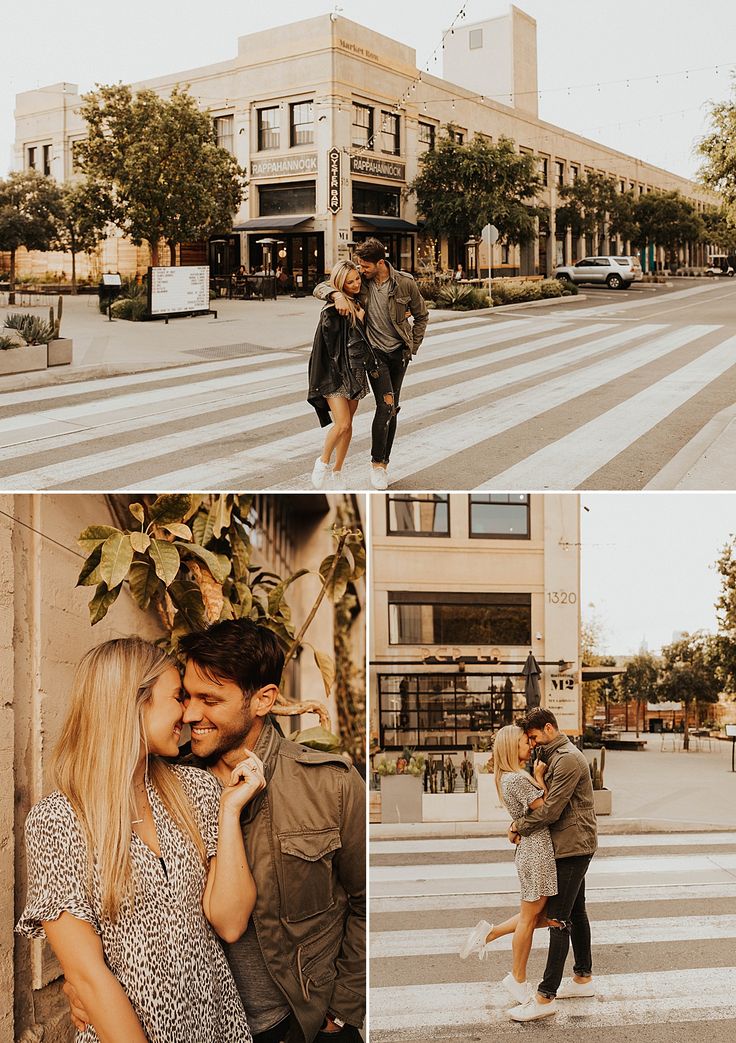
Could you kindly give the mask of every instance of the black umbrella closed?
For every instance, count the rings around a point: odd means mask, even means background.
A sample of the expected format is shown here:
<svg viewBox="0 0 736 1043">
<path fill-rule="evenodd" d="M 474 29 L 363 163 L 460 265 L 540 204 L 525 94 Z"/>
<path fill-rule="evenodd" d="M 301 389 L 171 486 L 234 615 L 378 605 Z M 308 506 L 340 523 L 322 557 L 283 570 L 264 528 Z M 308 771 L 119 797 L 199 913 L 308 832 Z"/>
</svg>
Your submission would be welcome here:
<svg viewBox="0 0 736 1043">
<path fill-rule="evenodd" d="M 539 679 L 541 672 L 538 664 L 531 650 L 521 672 L 525 679 L 525 688 L 526 706 L 527 710 L 534 708 L 539 706 L 541 701 L 541 692 L 539 683 Z"/>
<path fill-rule="evenodd" d="M 503 718 L 506 725 L 511 724 L 513 720 L 513 685 L 510 677 L 507 677 L 504 685 L 503 694 Z"/>
</svg>

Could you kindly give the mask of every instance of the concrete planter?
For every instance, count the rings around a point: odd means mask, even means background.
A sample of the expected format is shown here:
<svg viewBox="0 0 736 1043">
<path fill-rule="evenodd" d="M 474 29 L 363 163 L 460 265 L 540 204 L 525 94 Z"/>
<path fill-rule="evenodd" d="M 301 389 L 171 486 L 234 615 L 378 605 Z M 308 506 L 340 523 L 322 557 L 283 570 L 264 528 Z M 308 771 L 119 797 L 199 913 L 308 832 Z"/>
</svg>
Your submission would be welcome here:
<svg viewBox="0 0 736 1043">
<path fill-rule="evenodd" d="M 478 802 L 476 793 L 464 793 L 441 794 L 423 794 L 423 822 L 457 822 L 470 821 L 474 822 L 478 820 Z"/>
<path fill-rule="evenodd" d="M 477 777 L 477 787 L 478 821 L 510 821 L 510 815 L 499 799 L 496 789 L 494 775 L 481 773 Z"/>
<path fill-rule="evenodd" d="M 610 815 L 612 812 L 612 791 L 605 789 L 593 790 L 594 800 L 594 808 L 596 815 Z"/>
<path fill-rule="evenodd" d="M 47 369 L 47 345 L 41 345 L 27 346 L 0 350 L 0 376 Z"/>
<path fill-rule="evenodd" d="M 393 823 L 422 822 L 422 814 L 423 778 L 409 775 L 389 775 L 381 777 L 381 823 Z"/>
<path fill-rule="evenodd" d="M 72 362 L 73 346 L 73 341 L 69 338 L 59 338 L 49 342 L 48 346 L 48 366 L 67 365 Z"/>
<path fill-rule="evenodd" d="M 479 774 L 479 768 L 486 765 L 492 754 L 490 751 L 473 751 L 472 756 L 473 763 L 477 774 Z"/>
</svg>

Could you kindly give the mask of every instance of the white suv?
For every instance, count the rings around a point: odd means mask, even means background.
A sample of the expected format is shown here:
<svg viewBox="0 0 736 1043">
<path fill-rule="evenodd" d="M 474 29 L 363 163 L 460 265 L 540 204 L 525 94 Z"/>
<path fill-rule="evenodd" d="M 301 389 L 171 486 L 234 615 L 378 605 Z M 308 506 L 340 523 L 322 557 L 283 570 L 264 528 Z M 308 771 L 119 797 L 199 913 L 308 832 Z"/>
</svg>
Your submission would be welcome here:
<svg viewBox="0 0 736 1043">
<path fill-rule="evenodd" d="M 639 258 L 624 256 L 596 256 L 585 258 L 571 266 L 560 266 L 555 271 L 555 278 L 577 284 L 587 283 L 605 285 L 612 289 L 627 288 L 635 281 L 640 281 L 644 278 Z"/>
</svg>

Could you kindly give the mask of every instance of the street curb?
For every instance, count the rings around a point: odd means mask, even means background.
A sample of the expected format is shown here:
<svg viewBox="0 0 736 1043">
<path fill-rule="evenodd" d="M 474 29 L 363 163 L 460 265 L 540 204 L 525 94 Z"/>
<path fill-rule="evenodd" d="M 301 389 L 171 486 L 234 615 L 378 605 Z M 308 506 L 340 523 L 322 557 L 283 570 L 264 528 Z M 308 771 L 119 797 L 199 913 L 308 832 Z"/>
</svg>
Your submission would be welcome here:
<svg viewBox="0 0 736 1043">
<path fill-rule="evenodd" d="M 370 824 L 370 840 L 461 839 L 483 837 L 506 836 L 508 822 L 489 821 L 480 823 L 462 822 L 444 823 Z M 736 831 L 736 821 L 732 824 L 685 821 L 670 819 L 618 819 L 598 818 L 597 822 L 599 835 L 620 835 L 666 833 L 720 833 Z"/>
<path fill-rule="evenodd" d="M 717 413 L 665 466 L 644 488 L 646 491 L 675 490 L 678 484 L 686 477 L 689 472 L 706 454 L 726 431 L 732 423 L 736 422 L 736 404 Z M 717 488 L 707 483 L 704 488 L 708 490 Z M 732 485 L 722 487 L 731 489 Z"/>
<path fill-rule="evenodd" d="M 472 309 L 467 311 L 446 309 L 431 309 L 429 314 L 442 316 L 439 321 L 446 321 L 450 318 L 455 318 L 459 315 L 490 317 L 501 312 L 551 305 L 555 305 L 588 300 L 588 296 L 584 294 L 573 296 L 549 298 L 541 300 L 505 305 L 495 305 L 491 308 Z"/>
</svg>

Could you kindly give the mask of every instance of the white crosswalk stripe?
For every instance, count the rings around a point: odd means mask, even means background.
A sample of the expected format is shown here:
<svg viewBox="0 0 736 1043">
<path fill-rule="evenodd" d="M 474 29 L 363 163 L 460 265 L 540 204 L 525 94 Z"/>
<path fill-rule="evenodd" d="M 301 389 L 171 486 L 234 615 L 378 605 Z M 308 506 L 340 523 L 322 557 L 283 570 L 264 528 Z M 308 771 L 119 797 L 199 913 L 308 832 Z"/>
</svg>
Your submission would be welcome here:
<svg viewBox="0 0 736 1043">
<path fill-rule="evenodd" d="M 717 383 L 730 368 L 735 340 L 719 325 L 696 323 L 675 326 L 658 320 L 625 324 L 616 306 L 585 310 L 590 321 L 576 325 L 576 314 L 456 319 L 433 328 L 408 371 L 390 477 L 394 486 L 413 487 L 416 473 L 432 467 L 453 469 L 453 458 L 484 443 L 513 436 L 524 449 L 521 459 L 506 461 L 498 452 L 479 453 L 465 488 L 577 487 L 639 439 L 646 447 L 655 427 L 688 407 L 703 389 Z M 135 488 L 156 490 L 238 486 L 254 483 L 263 488 L 309 488 L 311 465 L 324 437 L 306 400 L 306 350 L 291 349 L 99 380 L 0 394 L 0 480 L 8 490 L 64 488 Z M 367 486 L 372 398 L 359 408 L 344 478 L 348 489 Z M 595 397 L 595 416 L 579 408 L 586 396 Z M 668 443 L 667 452 L 675 453 L 681 446 Z M 668 297 L 693 296 L 693 289 Z"/>
<path fill-rule="evenodd" d="M 545 1031 L 553 1040 L 575 1038 L 579 1029 L 679 1025 L 667 1039 L 687 1039 L 687 1023 L 706 1017 L 713 1025 L 713 1040 L 731 1039 L 736 1030 L 736 832 L 712 833 L 603 835 L 586 877 L 586 895 L 590 910 L 596 990 L 595 998 L 558 1001 L 556 1014 L 545 1023 Z M 484 964 L 473 957 L 463 963 L 456 955 L 468 929 L 481 917 L 498 923 L 518 907 L 518 883 L 506 837 L 489 837 L 413 840 L 374 840 L 371 845 L 371 942 L 370 1039 L 376 1043 L 394 1043 L 431 1038 L 450 1039 L 503 1040 L 517 1032 L 507 1013 L 513 1004 L 499 982 L 511 965 L 511 936 L 498 939 Z M 529 979 L 538 982 L 544 963 L 548 932 L 536 931 L 529 966 Z"/>
</svg>

